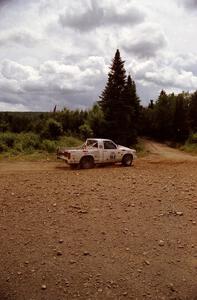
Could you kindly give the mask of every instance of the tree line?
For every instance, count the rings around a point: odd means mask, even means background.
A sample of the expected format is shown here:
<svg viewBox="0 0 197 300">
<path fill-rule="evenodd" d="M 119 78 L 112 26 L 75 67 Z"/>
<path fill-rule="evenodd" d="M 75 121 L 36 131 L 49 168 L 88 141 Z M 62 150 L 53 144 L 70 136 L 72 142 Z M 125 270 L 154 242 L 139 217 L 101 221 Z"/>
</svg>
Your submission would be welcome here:
<svg viewBox="0 0 197 300">
<path fill-rule="evenodd" d="M 130 146 L 136 143 L 139 135 L 146 136 L 163 141 L 171 141 L 183 143 L 193 134 L 197 132 L 197 91 L 191 94 L 183 92 L 177 95 L 173 93 L 169 94 L 162 90 L 159 96 L 154 102 L 152 99 L 147 107 L 143 107 L 137 94 L 135 82 L 126 71 L 119 50 L 117 50 L 111 64 L 106 85 L 97 103 L 89 110 L 70 110 L 66 107 L 61 111 L 57 111 L 55 106 L 54 112 L 0 112 L 0 133 L 11 132 L 15 133 L 28 132 L 36 134 L 42 139 L 55 140 L 59 139 L 63 135 L 70 135 L 83 138 L 92 137 L 100 137 L 109 138 L 120 144 Z"/>
<path fill-rule="evenodd" d="M 193 93 L 187 93 L 183 92 L 177 95 L 173 93 L 167 94 L 163 89 L 155 103 L 152 99 L 147 107 L 142 109 L 140 133 L 143 135 L 148 136 L 161 141 L 172 141 L 176 143 L 184 143 L 188 138 L 192 138 L 197 132 L 197 91 Z"/>
</svg>

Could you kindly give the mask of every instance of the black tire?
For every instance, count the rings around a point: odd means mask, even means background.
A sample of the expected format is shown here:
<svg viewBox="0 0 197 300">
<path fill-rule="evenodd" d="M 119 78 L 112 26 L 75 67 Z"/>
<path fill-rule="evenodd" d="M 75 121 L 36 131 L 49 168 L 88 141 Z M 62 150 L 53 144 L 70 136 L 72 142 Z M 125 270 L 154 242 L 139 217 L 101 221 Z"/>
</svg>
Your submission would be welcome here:
<svg viewBox="0 0 197 300">
<path fill-rule="evenodd" d="M 94 162 L 94 158 L 91 156 L 85 156 L 87 157 L 83 157 L 80 162 L 80 168 L 84 169 L 88 169 L 93 168 L 95 164 Z"/>
<path fill-rule="evenodd" d="M 125 154 L 122 160 L 123 167 L 124 166 L 126 167 L 131 166 L 133 159 L 133 158 L 132 154 Z"/>
</svg>

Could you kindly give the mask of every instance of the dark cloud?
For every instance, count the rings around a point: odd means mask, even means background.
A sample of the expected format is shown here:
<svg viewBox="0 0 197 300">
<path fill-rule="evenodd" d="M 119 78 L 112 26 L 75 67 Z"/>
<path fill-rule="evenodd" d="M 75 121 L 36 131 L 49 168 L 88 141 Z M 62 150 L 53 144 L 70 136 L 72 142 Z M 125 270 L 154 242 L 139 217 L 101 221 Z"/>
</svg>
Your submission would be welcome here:
<svg viewBox="0 0 197 300">
<path fill-rule="evenodd" d="M 11 2 L 11 0 L 0 0 L 0 5 L 5 4 Z"/>
<path fill-rule="evenodd" d="M 193 9 L 197 9 L 197 0 L 183 0 L 180 2 L 178 3 L 182 3 L 186 8 Z"/>
<path fill-rule="evenodd" d="M 126 52 L 131 53 L 135 55 L 140 58 L 146 58 L 155 57 L 157 54 L 157 52 L 166 46 L 166 40 L 163 34 L 161 33 L 156 33 L 149 33 L 147 37 L 142 36 L 141 35 L 139 39 L 133 40 L 127 43 L 123 44 L 123 48 L 124 48 Z"/>
<path fill-rule="evenodd" d="M 129 9 L 124 11 L 117 10 L 114 6 L 109 7 L 105 7 L 99 6 L 96 0 L 91 1 L 91 6 L 84 11 L 78 11 L 77 14 L 75 10 L 68 11 L 67 10 L 59 16 L 59 20 L 60 24 L 64 27 L 68 27 L 76 29 L 80 31 L 89 31 L 97 27 L 104 26 L 114 25 L 119 24 L 119 25 L 126 24 L 132 25 L 137 24 L 143 22 L 145 17 L 143 13 L 134 7 L 129 7 Z"/>
<path fill-rule="evenodd" d="M 92 4 L 92 7 L 83 12 L 77 12 L 73 11 L 71 12 L 65 11 L 65 13 L 59 16 L 59 20 L 60 24 L 64 27 L 69 27 L 78 29 L 82 31 L 87 31 L 91 30 L 95 27 L 99 26 L 101 24 L 104 14 L 103 9 L 98 7 L 97 3 L 96 2 Z"/>
<path fill-rule="evenodd" d="M 8 5 L 15 2 L 14 1 L 14 0 L 4 0 L 0 0 L 0 12 L 2 7 L 3 8 Z M 17 1 L 19 0 L 15 0 L 16 1 Z"/>
</svg>

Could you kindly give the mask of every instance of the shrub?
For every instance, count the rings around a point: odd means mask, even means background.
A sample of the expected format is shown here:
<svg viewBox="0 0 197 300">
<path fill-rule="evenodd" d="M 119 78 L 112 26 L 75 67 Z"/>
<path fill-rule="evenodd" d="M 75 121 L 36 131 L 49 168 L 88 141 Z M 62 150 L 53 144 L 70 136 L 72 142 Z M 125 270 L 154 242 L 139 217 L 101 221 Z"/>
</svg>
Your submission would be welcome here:
<svg viewBox="0 0 197 300">
<path fill-rule="evenodd" d="M 76 147 L 82 145 L 83 142 L 79 139 L 77 137 L 69 136 L 63 136 L 58 142 L 58 147 Z"/>
<path fill-rule="evenodd" d="M 58 139 L 63 133 L 62 125 L 58 122 L 55 120 L 51 118 L 49 119 L 48 119 L 46 123 L 45 128 L 42 133 L 41 136 L 47 139 Z"/>
<path fill-rule="evenodd" d="M 90 124 L 85 123 L 79 127 L 81 137 L 85 139 L 86 139 L 93 136 L 93 132 L 90 126 L 88 125 Z"/>
<path fill-rule="evenodd" d="M 10 148 L 12 148 L 13 147 L 15 142 L 16 136 L 14 133 L 8 132 L 4 132 L 6 133 L 0 133 L 0 142 L 6 146 Z"/>
<path fill-rule="evenodd" d="M 31 133 L 21 133 L 17 135 L 16 143 L 15 148 L 16 150 L 21 151 L 31 151 L 35 149 L 39 149 L 40 147 L 40 140 L 39 136 L 35 134 L 30 132 Z"/>
<path fill-rule="evenodd" d="M 188 140 L 189 144 L 190 143 L 196 144 L 197 142 L 197 133 L 192 133 L 194 134 L 191 134 Z"/>
<path fill-rule="evenodd" d="M 8 148 L 0 139 L 0 153 L 5 152 L 9 149 Z"/>
<path fill-rule="evenodd" d="M 48 140 L 43 140 L 42 145 L 42 149 L 50 153 L 52 153 L 56 151 L 57 147 L 56 143 L 54 141 Z"/>
</svg>

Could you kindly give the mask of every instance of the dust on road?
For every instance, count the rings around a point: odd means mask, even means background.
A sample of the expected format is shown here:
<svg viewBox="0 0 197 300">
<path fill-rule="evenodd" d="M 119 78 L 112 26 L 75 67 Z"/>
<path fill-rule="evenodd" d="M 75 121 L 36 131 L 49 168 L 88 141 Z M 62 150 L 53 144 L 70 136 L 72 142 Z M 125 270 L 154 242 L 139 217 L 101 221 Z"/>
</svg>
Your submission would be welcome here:
<svg viewBox="0 0 197 300">
<path fill-rule="evenodd" d="M 31 300 L 82 299 L 185 299 L 192 300 L 197 299 L 197 171 L 196 161 L 175 160 L 163 159 L 162 154 L 158 163 L 159 154 L 151 155 L 145 158 L 138 159 L 131 168 L 115 167 L 96 168 L 91 170 L 70 170 L 61 162 L 50 162 L 34 163 L 22 162 L 13 164 L 8 162 L 0 163 L 0 268 L 0 300 L 18 300 L 27 299 Z"/>
</svg>

